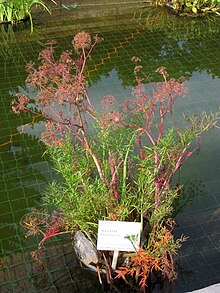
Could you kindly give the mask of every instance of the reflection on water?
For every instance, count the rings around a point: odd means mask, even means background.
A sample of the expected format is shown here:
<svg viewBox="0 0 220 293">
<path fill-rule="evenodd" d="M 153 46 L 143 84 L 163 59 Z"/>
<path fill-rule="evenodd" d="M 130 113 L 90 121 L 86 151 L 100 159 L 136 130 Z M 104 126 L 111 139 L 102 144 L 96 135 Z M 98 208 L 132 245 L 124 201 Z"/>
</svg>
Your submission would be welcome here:
<svg viewBox="0 0 220 293">
<path fill-rule="evenodd" d="M 93 53 L 93 57 L 90 61 L 87 70 L 89 85 L 88 91 L 93 103 L 98 105 L 103 95 L 113 95 L 119 100 L 131 97 L 131 90 L 134 83 L 132 56 L 137 56 L 142 59 L 143 73 L 151 82 L 159 82 L 159 76 L 154 72 L 158 67 L 165 66 L 170 76 L 176 78 L 187 77 L 190 91 L 187 96 L 178 100 L 174 108 L 181 118 L 183 111 L 186 115 L 203 111 L 216 110 L 220 104 L 219 94 L 220 90 L 220 63 L 219 20 L 215 19 L 191 20 L 180 20 L 174 16 L 167 18 L 167 14 L 158 14 L 154 12 L 148 12 L 146 20 L 136 15 L 136 22 L 131 23 L 131 18 L 127 20 L 127 26 L 118 26 L 116 20 L 114 26 L 108 27 L 108 20 L 104 21 L 103 30 L 98 32 L 104 41 L 97 45 Z M 25 89 L 25 64 L 31 60 L 36 60 L 47 36 L 58 38 L 57 55 L 64 50 L 71 49 L 71 39 L 77 28 L 72 24 L 68 24 L 66 38 L 59 37 L 59 28 L 44 27 L 44 38 L 39 42 L 35 37 L 40 35 L 40 27 L 36 28 L 35 36 L 26 38 L 29 42 L 24 42 L 27 32 L 19 32 L 19 36 L 13 33 L 6 39 L 5 33 L 0 36 L 0 174 L 0 246 L 4 255 L 13 251 L 23 251 L 25 246 L 29 247 L 34 243 L 24 240 L 20 230 L 19 220 L 26 211 L 32 207 L 41 206 L 41 196 L 46 185 L 54 176 L 50 163 L 43 155 L 45 148 L 39 140 L 41 132 L 44 126 L 40 118 L 34 119 L 29 115 L 23 115 L 17 116 L 11 113 L 10 107 L 11 94 Z M 218 182 L 220 174 L 220 154 L 219 150 L 220 138 L 217 129 L 206 136 L 202 141 L 200 154 L 194 156 L 181 171 L 180 184 L 197 181 L 205 185 L 205 189 L 193 198 L 188 199 L 189 203 L 181 212 L 185 215 L 197 211 L 208 210 L 220 205 L 219 196 Z M 88 22 L 81 22 L 83 28 L 88 30 L 92 33 L 97 33 L 96 29 L 90 27 Z M 192 194 L 196 194 L 191 190 L 187 195 Z"/>
</svg>

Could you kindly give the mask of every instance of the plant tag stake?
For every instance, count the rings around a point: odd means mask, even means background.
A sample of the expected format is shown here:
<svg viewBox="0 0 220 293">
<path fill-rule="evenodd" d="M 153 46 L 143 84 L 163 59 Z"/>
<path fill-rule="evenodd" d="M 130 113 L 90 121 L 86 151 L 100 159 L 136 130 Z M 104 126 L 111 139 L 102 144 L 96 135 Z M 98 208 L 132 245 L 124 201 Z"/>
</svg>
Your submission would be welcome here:
<svg viewBox="0 0 220 293">
<path fill-rule="evenodd" d="M 114 269 L 116 268 L 119 251 L 134 251 L 138 250 L 140 244 L 141 224 L 140 222 L 135 222 L 113 221 L 99 221 L 98 229 L 97 250 L 105 250 L 114 251 L 113 261 L 112 264 L 112 268 Z"/>
<path fill-rule="evenodd" d="M 119 251 L 115 250 L 113 256 L 112 265 L 112 269 L 115 270 L 117 265 L 118 255 L 119 257 Z"/>
</svg>

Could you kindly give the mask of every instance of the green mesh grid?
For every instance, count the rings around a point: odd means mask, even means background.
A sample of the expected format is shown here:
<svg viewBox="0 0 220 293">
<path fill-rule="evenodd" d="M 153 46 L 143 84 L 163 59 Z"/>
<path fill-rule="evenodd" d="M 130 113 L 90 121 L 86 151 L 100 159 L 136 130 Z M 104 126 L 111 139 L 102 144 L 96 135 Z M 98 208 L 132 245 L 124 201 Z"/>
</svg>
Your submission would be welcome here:
<svg viewBox="0 0 220 293">
<path fill-rule="evenodd" d="M 44 48 L 46 40 L 50 38 L 57 39 L 57 56 L 64 50 L 71 49 L 71 39 L 79 29 L 84 29 L 93 34 L 97 33 L 104 39 L 95 49 L 87 71 L 89 86 L 88 91 L 90 96 L 98 106 L 102 96 L 110 94 L 121 100 L 131 97 L 131 89 L 134 84 L 132 56 L 137 56 L 142 59 L 145 75 L 151 77 L 153 82 L 158 81 L 154 73 L 158 67 L 165 66 L 171 77 L 179 78 L 183 76 L 188 79 L 189 95 L 176 102 L 176 112 L 180 117 L 182 112 L 189 114 L 212 110 L 215 111 L 220 105 L 219 95 L 220 91 L 220 51 L 218 23 L 213 26 L 205 19 L 186 23 L 176 19 L 161 19 L 154 13 L 148 24 L 145 18 L 141 23 L 132 21 L 133 14 L 107 17 L 73 20 L 74 10 L 66 20 L 64 9 L 63 18 L 50 19 L 50 25 L 45 24 L 37 25 L 34 35 L 30 36 L 28 31 L 13 33 L 10 39 L 2 41 L 0 45 L 0 205 L 0 292 L 96 292 L 100 290 L 96 277 L 86 272 L 77 263 L 70 240 L 63 243 L 59 238 L 46 249 L 41 263 L 36 263 L 30 255 L 37 247 L 38 239 L 25 239 L 24 232 L 19 223 L 22 216 L 33 207 L 42 207 L 42 194 L 47 184 L 53 180 L 55 173 L 49 160 L 43 154 L 46 148 L 39 140 L 43 125 L 40 117 L 12 114 L 10 103 L 14 93 L 25 91 L 26 65 L 30 60 L 37 60 L 39 52 Z M 181 183 L 186 186 L 186 196 L 188 203 L 177 215 L 176 237 L 182 234 L 191 237 L 183 246 L 178 260 L 179 274 L 174 290 L 181 293 L 215 283 L 220 282 L 220 261 L 219 257 L 220 239 L 219 227 L 220 221 L 220 194 L 219 187 L 220 165 L 220 154 L 219 150 L 220 140 L 219 130 L 214 130 L 202 140 L 200 154 L 193 157 L 181 171 Z"/>
</svg>

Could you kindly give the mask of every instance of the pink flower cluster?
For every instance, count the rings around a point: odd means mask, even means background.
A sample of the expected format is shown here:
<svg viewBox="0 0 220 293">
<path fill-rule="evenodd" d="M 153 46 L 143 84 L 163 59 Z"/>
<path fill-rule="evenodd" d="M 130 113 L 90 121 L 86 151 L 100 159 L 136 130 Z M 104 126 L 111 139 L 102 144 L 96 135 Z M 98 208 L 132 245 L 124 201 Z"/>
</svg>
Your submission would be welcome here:
<svg viewBox="0 0 220 293">
<path fill-rule="evenodd" d="M 72 42 L 72 44 L 75 50 L 78 51 L 81 49 L 87 49 L 85 48 L 89 49 L 91 45 L 92 40 L 90 34 L 85 32 L 86 31 L 82 31 L 78 33 L 74 38 Z"/>
<path fill-rule="evenodd" d="M 30 100 L 27 96 L 20 93 L 18 93 L 16 94 L 17 100 L 13 99 L 11 102 L 12 107 L 12 111 L 16 114 L 20 114 L 22 112 L 27 112 L 27 106 Z"/>
<path fill-rule="evenodd" d="M 116 100 L 113 96 L 109 95 L 105 96 L 102 98 L 101 104 L 104 109 L 108 109 L 113 107 L 115 105 L 116 101 Z"/>
</svg>

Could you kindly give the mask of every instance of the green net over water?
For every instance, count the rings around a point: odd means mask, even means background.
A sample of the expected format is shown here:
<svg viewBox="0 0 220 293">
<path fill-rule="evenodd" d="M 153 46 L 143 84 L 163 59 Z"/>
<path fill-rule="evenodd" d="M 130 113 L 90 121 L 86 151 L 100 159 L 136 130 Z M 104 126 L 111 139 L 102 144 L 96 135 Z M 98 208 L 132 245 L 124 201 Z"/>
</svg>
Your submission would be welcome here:
<svg viewBox="0 0 220 293">
<path fill-rule="evenodd" d="M 81 268 L 75 258 L 70 238 L 64 243 L 59 239 L 53 242 L 46 250 L 40 263 L 31 258 L 31 252 L 36 250 L 38 239 L 25 239 L 23 230 L 19 223 L 22 216 L 32 208 L 42 207 L 42 195 L 45 187 L 57 176 L 49 159 L 44 155 L 45 147 L 39 140 L 44 124 L 40 116 L 22 115 L 17 116 L 11 112 L 11 100 L 16 92 L 26 92 L 25 82 L 26 76 L 25 66 L 30 60 L 37 61 L 39 52 L 45 47 L 46 40 L 52 38 L 57 39 L 57 55 L 66 50 L 71 49 L 71 41 L 75 33 L 80 29 L 88 30 L 92 35 L 98 34 L 104 39 L 95 49 L 87 70 L 87 75 L 89 84 L 88 93 L 97 106 L 104 95 L 113 95 L 118 99 L 126 99 L 130 97 L 134 82 L 132 56 L 138 56 L 142 61 L 145 76 L 151 76 L 153 82 L 158 81 L 154 71 L 161 66 L 165 66 L 170 77 L 179 78 L 183 76 L 188 79 L 189 95 L 176 103 L 176 110 L 181 117 L 183 112 L 188 115 L 210 110 L 215 111 L 220 105 L 220 61 L 219 22 L 216 18 L 185 21 L 148 9 L 141 14 L 138 6 L 135 14 L 130 8 L 122 10 L 124 14 L 109 15 L 104 17 L 94 13 L 94 17 L 78 19 L 79 10 L 70 10 L 65 18 L 66 8 L 62 9 L 62 17 L 41 21 L 38 14 L 34 35 L 30 36 L 29 30 L 14 32 L 5 32 L 2 27 L 0 49 L 0 212 L 0 292 L 99 292 L 98 279 Z M 202 141 L 200 154 L 189 161 L 181 172 L 181 184 L 186 185 L 186 200 L 188 204 L 183 206 L 177 216 L 176 236 L 183 234 L 190 237 L 183 247 L 179 260 L 180 274 L 175 286 L 176 293 L 195 289 L 214 283 L 220 282 L 220 261 L 219 257 L 220 239 L 219 227 L 220 221 L 220 194 L 219 189 L 220 163 L 220 154 L 219 150 L 220 140 L 219 130 L 214 130 Z"/>
</svg>

